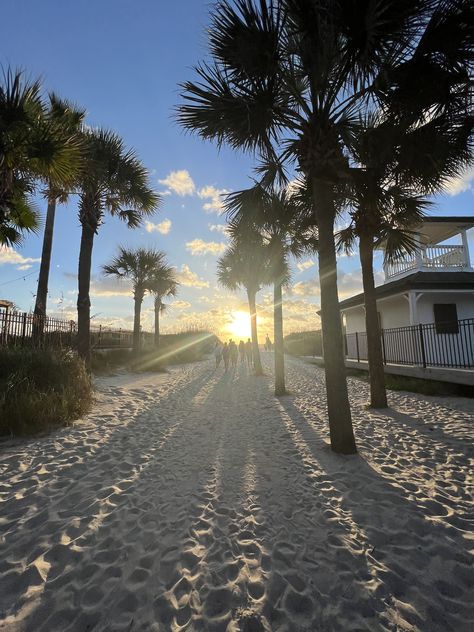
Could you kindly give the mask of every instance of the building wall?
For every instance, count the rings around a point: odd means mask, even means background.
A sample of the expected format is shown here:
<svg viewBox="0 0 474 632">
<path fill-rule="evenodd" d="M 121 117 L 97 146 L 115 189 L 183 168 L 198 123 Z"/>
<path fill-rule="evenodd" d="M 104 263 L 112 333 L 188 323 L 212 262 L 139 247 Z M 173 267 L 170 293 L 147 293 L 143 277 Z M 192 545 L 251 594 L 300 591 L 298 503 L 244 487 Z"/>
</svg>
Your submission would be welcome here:
<svg viewBox="0 0 474 632">
<path fill-rule="evenodd" d="M 384 334 L 384 351 L 387 362 L 398 364 L 421 364 L 425 361 L 428 366 L 455 366 L 459 368 L 470 368 L 474 366 L 474 324 L 465 322 L 459 325 L 458 333 L 440 334 L 435 329 L 433 304 L 438 303 L 456 303 L 458 320 L 474 319 L 474 293 L 452 292 L 423 292 L 417 302 L 417 323 L 425 325 L 422 331 L 415 327 L 403 330 L 397 328 L 410 326 L 409 302 L 403 295 L 377 302 Z M 364 308 L 361 306 L 345 312 L 347 334 L 353 334 L 346 337 L 346 353 L 349 358 L 367 359 L 367 341 L 365 331 Z M 355 336 L 356 331 L 360 336 Z"/>
<path fill-rule="evenodd" d="M 438 303 L 455 303 L 457 307 L 458 320 L 474 318 L 474 290 L 472 293 L 450 292 L 423 293 L 417 302 L 418 322 L 424 324 L 434 322 L 434 315 L 433 304 Z"/>
<path fill-rule="evenodd" d="M 410 316 L 408 300 L 402 294 L 388 299 L 377 302 L 381 320 L 381 327 L 384 329 L 388 329 L 398 327 L 402 327 L 410 325 Z"/>
<path fill-rule="evenodd" d="M 362 306 L 358 306 L 350 309 L 344 312 L 344 316 L 346 328 L 346 333 L 353 333 L 363 331 L 366 329 L 365 324 L 365 311 Z"/>
</svg>

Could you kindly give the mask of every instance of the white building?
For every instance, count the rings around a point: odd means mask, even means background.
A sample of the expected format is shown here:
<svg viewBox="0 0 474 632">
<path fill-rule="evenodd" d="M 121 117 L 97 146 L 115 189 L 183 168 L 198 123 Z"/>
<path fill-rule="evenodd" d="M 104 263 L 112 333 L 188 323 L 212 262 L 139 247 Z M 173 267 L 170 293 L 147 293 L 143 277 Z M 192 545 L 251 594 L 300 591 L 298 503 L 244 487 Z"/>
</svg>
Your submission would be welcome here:
<svg viewBox="0 0 474 632">
<path fill-rule="evenodd" d="M 377 306 L 383 335 L 384 351 L 387 362 L 428 366 L 451 366 L 459 368 L 474 368 L 474 270 L 471 266 L 467 236 L 467 230 L 474 227 L 474 217 L 427 217 L 419 227 L 418 232 L 419 250 L 412 256 L 408 256 L 384 267 L 385 282 L 376 288 Z M 340 304 L 346 330 L 347 354 L 349 358 L 366 359 L 364 293 L 345 299 Z M 421 326 L 420 339 L 413 331 Z"/>
</svg>

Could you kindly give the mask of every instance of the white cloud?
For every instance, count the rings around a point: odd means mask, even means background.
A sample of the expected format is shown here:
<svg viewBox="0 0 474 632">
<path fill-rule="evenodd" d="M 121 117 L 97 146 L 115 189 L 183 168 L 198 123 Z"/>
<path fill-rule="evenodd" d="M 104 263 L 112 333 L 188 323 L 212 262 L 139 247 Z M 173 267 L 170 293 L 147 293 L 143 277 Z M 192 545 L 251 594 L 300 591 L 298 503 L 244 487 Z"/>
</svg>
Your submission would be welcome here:
<svg viewBox="0 0 474 632">
<path fill-rule="evenodd" d="M 159 181 L 159 183 L 164 185 L 173 192 L 180 196 L 193 195 L 195 191 L 195 184 L 187 170 L 178 170 L 170 172 L 167 177 Z"/>
<path fill-rule="evenodd" d="M 90 295 L 96 297 L 111 297 L 126 296 L 132 298 L 133 294 L 132 286 L 128 280 L 119 280 L 112 277 L 105 276 L 91 281 Z"/>
<path fill-rule="evenodd" d="M 164 235 L 168 234 L 170 232 L 172 224 L 171 220 L 165 218 L 163 221 L 157 224 L 147 221 L 145 225 L 145 230 L 149 233 L 158 232 Z"/>
<path fill-rule="evenodd" d="M 289 288 L 289 293 L 294 294 L 305 297 L 312 296 L 319 296 L 320 292 L 320 288 L 319 283 L 316 279 L 312 279 L 307 281 L 301 281 L 297 283 L 293 286 Z"/>
<path fill-rule="evenodd" d="M 187 301 L 179 300 L 175 300 L 170 303 L 170 306 L 176 309 L 182 310 L 191 307 L 191 303 Z"/>
<path fill-rule="evenodd" d="M 226 244 L 221 242 L 206 242 L 199 238 L 198 238 L 186 243 L 186 249 L 194 256 L 198 256 L 210 254 L 217 255 L 221 254 L 226 248 Z"/>
<path fill-rule="evenodd" d="M 204 203 L 203 208 L 206 212 L 210 213 L 214 212 L 219 213 L 223 210 L 223 203 L 222 196 L 230 192 L 226 189 L 218 189 L 211 185 L 207 185 L 198 191 L 198 196 L 202 199 L 208 199 L 211 201 Z"/>
<path fill-rule="evenodd" d="M 315 263 L 312 259 L 301 262 L 298 262 L 297 265 L 298 270 L 301 272 L 310 268 L 314 266 L 316 264 Z"/>
<path fill-rule="evenodd" d="M 31 264 L 40 262 L 41 258 L 24 257 L 19 253 L 12 248 L 8 246 L 0 246 L 0 265 L 4 264 L 17 266 L 17 270 L 27 270 L 33 266 Z"/>
<path fill-rule="evenodd" d="M 177 280 L 181 285 L 189 287 L 204 288 L 208 288 L 210 283 L 200 278 L 196 273 L 192 272 L 188 265 L 183 264 L 180 272 L 177 272 L 176 276 Z"/>
<path fill-rule="evenodd" d="M 450 180 L 446 186 L 444 190 L 449 196 L 454 196 L 467 191 L 470 191 L 474 193 L 474 187 L 473 183 L 474 179 L 474 166 L 464 172 L 464 174 Z"/>
<path fill-rule="evenodd" d="M 228 229 L 227 225 L 223 224 L 208 224 L 208 229 L 212 232 L 217 232 L 226 235 L 228 234 Z"/>
</svg>

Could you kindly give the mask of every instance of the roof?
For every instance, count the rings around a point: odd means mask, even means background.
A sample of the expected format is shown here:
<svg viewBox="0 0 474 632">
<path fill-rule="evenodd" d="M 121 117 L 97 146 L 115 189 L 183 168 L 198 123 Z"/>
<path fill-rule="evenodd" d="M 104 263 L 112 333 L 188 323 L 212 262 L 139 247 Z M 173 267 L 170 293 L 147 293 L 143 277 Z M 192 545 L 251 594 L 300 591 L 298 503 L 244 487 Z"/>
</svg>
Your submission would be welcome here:
<svg viewBox="0 0 474 632">
<path fill-rule="evenodd" d="M 442 216 L 436 217 L 426 216 L 423 221 L 420 228 L 422 242 L 428 244 L 434 244 L 439 243 L 457 234 L 462 230 L 466 230 L 474 227 L 474 216 Z"/>
<path fill-rule="evenodd" d="M 379 286 L 375 288 L 376 298 L 378 299 L 398 294 L 405 291 L 414 290 L 438 290 L 442 289 L 449 290 L 471 289 L 474 294 L 474 272 L 418 272 L 402 278 Z M 339 303 L 341 309 L 345 309 L 363 304 L 364 302 L 364 293 L 359 294 L 344 300 Z"/>
<path fill-rule="evenodd" d="M 9 301 L 0 299 L 0 307 L 3 308 L 9 308 L 13 307 L 13 303 Z"/>
<path fill-rule="evenodd" d="M 425 216 L 421 223 L 416 227 L 419 232 L 421 241 L 425 245 L 434 244 L 438 244 L 458 234 L 463 230 L 467 230 L 474 227 L 474 216 Z M 380 244 L 379 249 L 383 250 L 384 246 Z"/>
</svg>

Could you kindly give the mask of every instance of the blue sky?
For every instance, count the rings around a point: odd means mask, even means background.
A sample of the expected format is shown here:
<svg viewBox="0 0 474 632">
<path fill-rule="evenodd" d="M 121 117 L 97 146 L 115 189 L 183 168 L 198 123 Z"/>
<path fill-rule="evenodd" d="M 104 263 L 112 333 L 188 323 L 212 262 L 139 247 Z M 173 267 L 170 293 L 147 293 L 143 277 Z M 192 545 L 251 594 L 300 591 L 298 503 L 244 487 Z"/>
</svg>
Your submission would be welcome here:
<svg viewBox="0 0 474 632">
<path fill-rule="evenodd" d="M 52 90 L 87 109 L 87 124 L 113 129 L 135 150 L 150 172 L 153 186 L 164 194 L 161 209 L 149 226 L 132 231 L 108 217 L 96 237 L 93 260 L 92 313 L 98 323 L 130 326 L 132 306 L 127 287 L 102 278 L 99 268 L 114 255 L 118 244 L 154 246 L 167 252 L 170 263 L 176 266 L 182 283 L 179 294 L 164 320 L 165 328 L 179 327 L 198 320 L 222 330 L 231 317 L 231 312 L 244 306 L 244 296 L 231 295 L 216 287 L 214 263 L 227 238 L 216 226 L 225 223 L 218 210 L 218 193 L 248 186 L 253 162 L 250 157 L 225 149 L 218 152 L 215 146 L 183 132 L 173 120 L 172 111 L 178 100 L 178 83 L 193 77 L 192 66 L 207 54 L 206 29 L 211 3 L 205 0 L 184 0 L 172 2 L 161 0 L 41 0 L 3 0 L 0 28 L 0 65 L 24 68 L 33 78 L 41 76 L 46 90 Z M 80 234 L 75 202 L 73 198 L 69 204 L 58 208 L 49 296 L 49 311 L 75 318 L 76 276 Z M 41 243 L 41 235 L 28 237 L 16 252 L 0 253 L 0 298 L 12 299 L 21 310 L 33 308 Z M 317 268 L 308 256 L 300 269 L 294 265 L 293 290 L 287 297 L 286 310 L 288 329 L 318 327 L 316 309 L 308 309 L 307 303 L 318 305 Z M 453 185 L 450 195 L 437 196 L 432 214 L 473 214 L 473 191 L 468 178 Z M 360 290 L 360 272 L 357 256 L 340 260 L 341 295 L 348 296 Z M 270 327 L 270 296 L 263 291 L 260 297 L 263 329 Z M 144 304 L 144 326 L 151 324 L 151 301 L 148 297 Z"/>
</svg>

